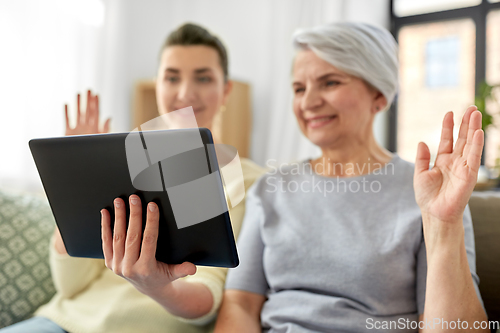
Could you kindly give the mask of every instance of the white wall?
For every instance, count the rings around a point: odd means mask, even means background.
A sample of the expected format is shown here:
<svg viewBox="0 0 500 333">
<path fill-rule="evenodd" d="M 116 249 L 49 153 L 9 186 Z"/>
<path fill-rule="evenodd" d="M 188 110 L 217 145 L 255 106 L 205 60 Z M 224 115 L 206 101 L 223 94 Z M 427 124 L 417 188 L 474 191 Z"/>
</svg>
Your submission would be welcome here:
<svg viewBox="0 0 500 333">
<path fill-rule="evenodd" d="M 80 1 L 85 1 L 84 6 L 89 6 L 88 0 L 43 0 L 18 0 L 14 1 L 0 1 L 0 123 L 2 127 L 0 131 L 0 187 L 21 190 L 41 189 L 41 183 L 28 147 L 28 141 L 33 138 L 64 135 L 63 104 L 71 103 L 71 111 L 75 112 L 76 91 L 84 92 L 89 86 L 100 91 L 105 65 L 101 60 L 104 49 L 103 33 L 106 26 L 97 27 L 82 23 Z M 129 108 L 128 103 L 122 108 Z"/>
</svg>

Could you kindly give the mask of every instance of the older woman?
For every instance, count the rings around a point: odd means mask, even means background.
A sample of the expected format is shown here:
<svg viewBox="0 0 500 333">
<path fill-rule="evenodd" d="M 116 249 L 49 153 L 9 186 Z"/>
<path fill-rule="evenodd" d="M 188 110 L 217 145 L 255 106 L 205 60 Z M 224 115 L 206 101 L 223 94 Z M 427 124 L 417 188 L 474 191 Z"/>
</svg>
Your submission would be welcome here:
<svg viewBox="0 0 500 333">
<path fill-rule="evenodd" d="M 453 116 L 451 112 L 444 117 L 441 142 L 434 167 L 429 171 L 430 153 L 425 143 L 419 143 L 415 166 L 380 146 L 375 140 L 372 129 L 375 115 L 390 105 L 396 92 L 398 67 L 396 42 L 387 31 L 367 24 L 339 23 L 301 31 L 294 35 L 294 44 L 298 50 L 293 65 L 294 112 L 302 133 L 323 151 L 321 157 L 274 170 L 257 181 L 248 194 L 244 224 L 239 240 L 240 266 L 230 271 L 226 283 L 226 290 L 215 332 L 357 332 L 374 329 L 384 331 L 444 331 L 467 325 L 472 332 L 474 321 L 487 320 L 477 286 L 473 234 L 470 213 L 466 206 L 476 180 L 484 138 L 481 128 L 481 115 L 474 106 L 465 111 L 457 143 L 453 146 Z"/>
</svg>

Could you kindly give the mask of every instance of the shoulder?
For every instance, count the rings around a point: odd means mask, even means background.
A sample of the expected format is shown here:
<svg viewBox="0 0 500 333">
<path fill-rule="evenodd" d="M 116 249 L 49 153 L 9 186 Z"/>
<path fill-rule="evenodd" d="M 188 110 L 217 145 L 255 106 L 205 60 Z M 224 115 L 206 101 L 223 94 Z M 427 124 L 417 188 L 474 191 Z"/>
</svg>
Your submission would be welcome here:
<svg viewBox="0 0 500 333">
<path fill-rule="evenodd" d="M 282 163 L 278 165 L 267 164 L 267 169 L 259 168 L 263 171 L 255 181 L 249 192 L 251 196 L 256 197 L 268 203 L 273 203 L 278 195 L 280 185 L 299 180 L 297 178 L 304 177 L 308 171 L 307 161 L 300 161 L 298 162 Z"/>
<path fill-rule="evenodd" d="M 398 168 L 400 172 L 406 175 L 409 174 L 413 175 L 415 165 L 414 164 L 414 163 L 408 161 L 402 158 L 399 155 L 395 154 L 391 162 L 389 163 L 392 163 Z"/>
<path fill-rule="evenodd" d="M 260 175 L 265 174 L 267 170 L 254 162 L 251 160 L 247 158 L 241 158 L 240 161 L 244 175 Z"/>
<path fill-rule="evenodd" d="M 382 174 L 385 176 L 390 176 L 386 179 L 396 185 L 395 189 L 401 190 L 406 189 L 413 191 L 413 183 L 414 167 L 414 163 L 412 163 L 403 159 L 398 155 L 394 153 L 393 159 L 388 163 L 384 167 L 384 171 Z"/>
<path fill-rule="evenodd" d="M 247 158 L 241 158 L 240 161 L 242 169 L 245 186 L 245 189 L 247 189 L 258 179 L 268 171 L 254 162 Z"/>
</svg>

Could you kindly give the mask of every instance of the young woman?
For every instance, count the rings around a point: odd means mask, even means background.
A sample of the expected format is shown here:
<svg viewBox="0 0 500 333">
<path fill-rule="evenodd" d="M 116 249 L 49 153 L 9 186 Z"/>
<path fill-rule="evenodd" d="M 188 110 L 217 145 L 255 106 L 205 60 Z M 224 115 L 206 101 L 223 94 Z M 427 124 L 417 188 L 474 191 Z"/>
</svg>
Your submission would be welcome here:
<svg viewBox="0 0 500 333">
<path fill-rule="evenodd" d="M 293 38 L 297 51 L 293 67 L 294 112 L 303 134 L 323 151 L 321 157 L 272 171 L 260 179 L 248 193 L 244 226 L 238 242 L 241 265 L 229 272 L 224 298 L 215 332 L 362 332 L 366 331 L 423 332 L 457 331 L 457 324 L 467 332 L 480 331 L 473 323 L 487 319 L 478 289 L 478 278 L 475 272 L 474 240 L 470 212 L 466 206 L 476 181 L 484 138 L 481 128 L 481 114 L 474 106 L 465 112 L 455 146 L 453 138 L 453 115 L 450 111 L 444 118 L 441 141 L 434 167 L 429 171 L 430 151 L 424 143 L 419 144 L 415 166 L 383 148 L 376 141 L 372 130 L 375 114 L 391 105 L 398 85 L 397 47 L 393 38 L 387 30 L 360 23 L 339 23 L 298 32 Z"/>
<path fill-rule="evenodd" d="M 102 260 L 69 257 L 57 229 L 51 247 L 51 269 L 57 293 L 51 301 L 36 312 L 36 317 L 5 329 L 0 332 L 40 332 L 41 327 L 47 327 L 46 332 L 192 332 L 204 332 L 208 330 L 222 299 L 226 270 L 221 268 L 197 267 L 190 263 L 179 265 L 168 265 L 155 261 L 154 248 L 142 248 L 142 253 L 153 253 L 149 261 L 130 260 L 139 248 L 126 246 L 138 230 L 132 228 L 133 233 L 121 228 L 125 225 L 124 211 L 126 203 L 119 199 L 115 199 L 116 218 L 115 239 L 111 239 L 109 225 L 103 225 L 103 248 L 106 259 Z M 158 110 L 163 114 L 189 106 L 193 107 L 198 126 L 212 129 L 215 116 L 224 108 L 232 86 L 228 76 L 228 59 L 226 50 L 220 40 L 202 27 L 192 24 L 185 24 L 169 35 L 162 49 L 156 85 Z M 85 116 L 78 109 L 78 119 L 76 127 L 72 128 L 67 120 L 67 135 L 107 132 L 109 121 L 100 129 L 98 125 L 98 99 L 89 92 Z M 247 159 L 241 159 L 246 189 L 263 173 L 263 169 Z M 244 213 L 244 202 L 240 202 L 230 212 L 235 238 L 238 234 Z M 135 212 L 139 206 L 138 197 L 134 195 L 130 197 L 131 210 Z M 131 226 L 136 222 L 143 223 L 132 219 Z"/>
</svg>

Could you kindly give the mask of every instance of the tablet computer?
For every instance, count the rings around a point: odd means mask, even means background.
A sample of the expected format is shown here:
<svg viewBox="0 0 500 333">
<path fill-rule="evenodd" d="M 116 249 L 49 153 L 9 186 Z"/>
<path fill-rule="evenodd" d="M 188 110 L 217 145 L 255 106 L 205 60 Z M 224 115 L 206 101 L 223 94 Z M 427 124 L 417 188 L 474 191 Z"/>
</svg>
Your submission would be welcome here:
<svg viewBox="0 0 500 333">
<path fill-rule="evenodd" d="M 225 267 L 236 267 L 239 262 L 226 201 L 211 133 L 206 127 L 174 130 L 138 131 L 126 133 L 89 135 L 36 139 L 30 140 L 29 145 L 58 227 L 69 255 L 77 257 L 103 258 L 101 239 L 101 224 L 100 209 L 107 208 L 111 215 L 112 227 L 114 219 L 113 199 L 120 197 L 128 204 L 128 195 L 136 194 L 141 198 L 143 209 L 143 225 L 146 221 L 147 203 L 153 201 L 158 205 L 160 211 L 159 232 L 156 259 L 169 264 L 179 264 L 186 261 L 199 265 Z M 127 204 L 127 220 L 129 208 Z"/>
</svg>

